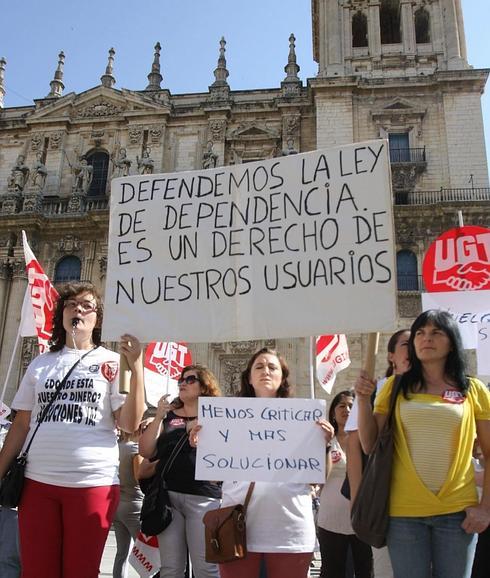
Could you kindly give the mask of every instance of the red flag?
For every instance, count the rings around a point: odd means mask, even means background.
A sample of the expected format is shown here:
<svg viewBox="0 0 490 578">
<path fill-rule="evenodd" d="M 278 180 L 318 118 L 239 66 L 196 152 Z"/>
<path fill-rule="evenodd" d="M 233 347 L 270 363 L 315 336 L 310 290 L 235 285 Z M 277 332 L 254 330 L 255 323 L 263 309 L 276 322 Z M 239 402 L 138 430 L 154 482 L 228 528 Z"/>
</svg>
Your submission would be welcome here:
<svg viewBox="0 0 490 578">
<path fill-rule="evenodd" d="M 146 349 L 144 366 L 145 368 L 145 387 L 148 401 L 152 405 L 156 406 L 159 400 L 164 393 L 169 393 L 172 398 L 178 396 L 178 389 L 177 382 L 183 368 L 192 363 L 192 355 L 186 343 L 164 342 L 150 342 Z"/>
<path fill-rule="evenodd" d="M 26 233 L 22 231 L 23 244 L 28 278 L 28 287 L 38 341 L 40 353 L 42 353 L 48 349 L 48 342 L 52 333 L 52 324 L 55 305 L 59 295 L 34 255 L 27 241 Z M 24 309 L 28 309 L 28 307 L 23 309 L 23 316 L 28 315 Z M 24 325 L 25 319 L 20 322 Z"/>
<path fill-rule="evenodd" d="M 129 558 L 129 562 L 137 572 L 141 578 L 149 578 L 155 575 L 160 568 L 161 563 L 157 536 L 147 536 L 140 531 L 137 536 Z"/>
<path fill-rule="evenodd" d="M 324 335 L 317 338 L 316 343 L 316 362 L 317 378 L 321 385 L 327 393 L 331 393 L 337 373 L 350 365 L 350 360 L 347 342 L 345 335 L 341 334 Z"/>
</svg>

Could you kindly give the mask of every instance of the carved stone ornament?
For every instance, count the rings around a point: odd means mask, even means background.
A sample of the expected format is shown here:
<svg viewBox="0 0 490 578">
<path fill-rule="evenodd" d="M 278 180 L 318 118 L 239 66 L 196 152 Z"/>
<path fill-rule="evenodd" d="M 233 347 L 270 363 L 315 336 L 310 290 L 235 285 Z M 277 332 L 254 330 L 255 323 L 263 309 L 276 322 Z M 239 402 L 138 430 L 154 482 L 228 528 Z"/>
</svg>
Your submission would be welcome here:
<svg viewBox="0 0 490 578">
<path fill-rule="evenodd" d="M 58 249 L 60 253 L 65 254 L 71 254 L 79 252 L 80 248 L 80 242 L 79 238 L 73 235 L 65 235 L 65 237 L 58 241 Z"/>
<path fill-rule="evenodd" d="M 140 143 L 143 135 L 143 128 L 139 126 L 135 126 L 135 127 L 130 128 L 128 132 L 129 138 L 131 144 L 135 145 Z"/>
<path fill-rule="evenodd" d="M 302 88 L 299 83 L 282 83 L 281 90 L 282 96 L 288 98 L 296 98 L 301 96 L 301 92 Z"/>
<path fill-rule="evenodd" d="M 393 189 L 396 191 L 414 191 L 418 176 L 425 170 L 425 164 L 420 166 L 415 164 L 393 164 L 391 165 Z"/>
<path fill-rule="evenodd" d="M 5 280 L 9 278 L 11 271 L 11 265 L 9 261 L 7 260 L 3 260 L 1 261 L 0 262 L 0 279 Z"/>
<path fill-rule="evenodd" d="M 106 276 L 107 268 L 107 256 L 100 256 L 98 259 L 99 267 L 100 277 L 103 278 Z"/>
<path fill-rule="evenodd" d="M 300 115 L 292 115 L 284 117 L 284 130 L 287 136 L 293 136 L 297 134 L 299 130 L 300 126 Z"/>
<path fill-rule="evenodd" d="M 70 213 L 82 213 L 84 210 L 86 198 L 86 194 L 74 192 L 71 196 L 68 203 L 67 211 Z"/>
<path fill-rule="evenodd" d="M 149 130 L 149 135 L 152 143 L 159 143 L 161 139 L 162 133 L 162 129 L 159 127 L 154 127 Z"/>
<path fill-rule="evenodd" d="M 41 147 L 42 140 L 42 136 L 38 134 L 36 134 L 31 137 L 31 150 L 36 151 Z"/>
<path fill-rule="evenodd" d="M 19 212 L 20 204 L 21 206 L 22 197 L 20 193 L 10 193 L 2 196 L 2 208 L 1 213 L 4 215 L 11 215 L 15 214 Z"/>
<path fill-rule="evenodd" d="M 42 194 L 39 192 L 30 192 L 24 194 L 23 200 L 22 211 L 24 213 L 40 213 L 42 206 Z"/>
<path fill-rule="evenodd" d="M 240 388 L 241 373 L 245 368 L 248 361 L 248 357 L 228 357 L 221 360 L 221 377 L 220 382 L 222 386 L 224 395 L 229 396 L 236 396 Z"/>
<path fill-rule="evenodd" d="M 211 140 L 215 141 L 220 141 L 224 139 L 226 125 L 226 121 L 222 120 L 212 120 L 209 124 L 209 129 Z"/>
<path fill-rule="evenodd" d="M 235 342 L 230 342 L 229 347 L 232 353 L 239 354 L 248 353 L 253 354 L 259 347 L 259 341 L 237 341 Z"/>
<path fill-rule="evenodd" d="M 11 262 L 12 277 L 14 278 L 21 279 L 27 279 L 26 265 L 24 260 L 18 260 Z"/>
<path fill-rule="evenodd" d="M 123 112 L 124 108 L 113 103 L 105 100 L 101 100 L 81 108 L 76 111 L 76 118 L 85 118 L 102 117 L 115 116 L 120 114 Z"/>
<path fill-rule="evenodd" d="M 23 339 L 22 344 L 21 361 L 23 373 L 27 370 L 27 368 L 30 363 L 39 353 L 39 348 L 38 343 L 36 337 L 29 337 Z"/>
<path fill-rule="evenodd" d="M 51 150 L 55 150 L 59 149 L 62 141 L 63 132 L 54 132 L 56 133 L 52 133 L 49 137 L 49 143 Z"/>
</svg>

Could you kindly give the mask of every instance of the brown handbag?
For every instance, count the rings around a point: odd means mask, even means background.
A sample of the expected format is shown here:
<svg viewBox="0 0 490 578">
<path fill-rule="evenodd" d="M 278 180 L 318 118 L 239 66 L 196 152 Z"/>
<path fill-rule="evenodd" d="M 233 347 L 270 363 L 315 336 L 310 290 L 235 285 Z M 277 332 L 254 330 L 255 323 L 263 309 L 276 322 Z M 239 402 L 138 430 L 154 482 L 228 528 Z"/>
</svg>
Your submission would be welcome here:
<svg viewBox="0 0 490 578">
<path fill-rule="evenodd" d="M 400 388 L 400 377 L 395 377 L 391 394 L 389 412 L 383 428 L 379 435 L 372 453 L 369 456 L 367 464 L 363 472 L 359 488 L 351 509 L 351 521 L 354 532 L 360 540 L 379 549 L 385 545 L 389 519 L 389 505 L 392 467 L 394 448 L 394 416 L 396 401 Z"/>
<path fill-rule="evenodd" d="M 203 518 L 203 522 L 205 526 L 205 558 L 208 563 L 220 564 L 240 559 L 245 558 L 247 554 L 246 531 L 246 514 L 249 502 L 254 488 L 255 482 L 251 482 L 248 489 L 244 504 L 239 504 L 208 511 Z"/>
</svg>

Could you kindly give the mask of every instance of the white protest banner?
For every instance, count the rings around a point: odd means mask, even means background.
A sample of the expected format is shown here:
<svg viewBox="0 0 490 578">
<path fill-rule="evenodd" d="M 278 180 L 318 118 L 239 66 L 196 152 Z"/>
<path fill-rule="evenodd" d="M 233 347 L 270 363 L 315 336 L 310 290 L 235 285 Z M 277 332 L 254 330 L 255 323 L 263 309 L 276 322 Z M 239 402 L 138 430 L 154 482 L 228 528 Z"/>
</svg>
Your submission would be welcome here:
<svg viewBox="0 0 490 578">
<path fill-rule="evenodd" d="M 457 322 L 463 340 L 463 344 L 466 349 L 476 349 L 478 341 L 478 324 L 490 323 L 490 291 L 486 290 L 480 290 L 476 291 L 457 291 L 426 293 L 422 294 L 422 310 L 435 309 L 440 309 L 448 311 Z"/>
<path fill-rule="evenodd" d="M 478 327 L 477 356 L 477 371 L 479 376 L 490 376 L 490 324 L 479 324 Z"/>
<path fill-rule="evenodd" d="M 315 422 L 325 415 L 326 400 L 263 398 L 223 398 L 199 397 L 198 421 L 202 428 L 199 434 L 196 463 L 196 480 L 260 481 L 320 483 L 325 482 L 325 440 L 321 429 Z"/>
<path fill-rule="evenodd" d="M 134 543 L 132 550 L 128 559 L 131 566 L 136 570 L 140 577 L 145 578 L 150 578 L 156 574 L 159 570 L 161 565 L 159 548 L 158 544 L 158 540 L 156 536 L 147 536 L 141 532 L 139 532 Z"/>
<path fill-rule="evenodd" d="M 387 141 L 378 140 L 330 149 L 199 171 L 121 177 L 112 181 L 108 257 L 103 340 L 115 340 L 130 327 L 132 332 L 144 341 L 159 340 L 205 342 L 306 336 L 330 333 L 364 331 L 391 331 L 395 325 L 396 303 L 393 221 Z"/>
<path fill-rule="evenodd" d="M 0 401 L 0 425 L 4 424 L 9 423 L 8 416 L 9 416 L 11 411 L 9 407 L 2 401 Z"/>
</svg>

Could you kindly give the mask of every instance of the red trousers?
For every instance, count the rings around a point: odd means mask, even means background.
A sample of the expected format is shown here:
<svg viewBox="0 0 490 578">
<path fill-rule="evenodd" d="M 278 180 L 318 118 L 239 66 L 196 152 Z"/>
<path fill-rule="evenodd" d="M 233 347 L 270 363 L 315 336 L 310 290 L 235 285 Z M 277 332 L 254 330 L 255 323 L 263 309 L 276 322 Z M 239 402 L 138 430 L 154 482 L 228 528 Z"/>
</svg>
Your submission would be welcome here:
<svg viewBox="0 0 490 578">
<path fill-rule="evenodd" d="M 307 578 L 309 567 L 312 556 L 312 552 L 300 553 L 261 553 L 249 552 L 244 559 L 224 564 L 219 565 L 220 578 L 259 578 L 260 564 L 263 556 L 265 562 L 267 578 Z"/>
<path fill-rule="evenodd" d="M 97 578 L 99 574 L 99 567 L 108 533 L 119 501 L 119 485 L 110 486 L 71 488 L 46 484 L 26 479 L 19 509 L 19 526 L 22 573 L 22 578 Z"/>
</svg>

